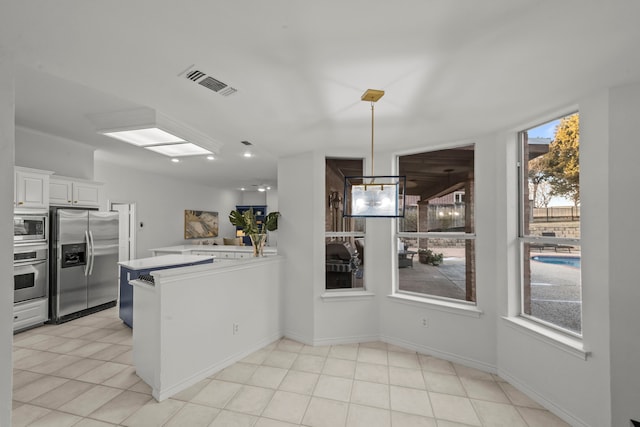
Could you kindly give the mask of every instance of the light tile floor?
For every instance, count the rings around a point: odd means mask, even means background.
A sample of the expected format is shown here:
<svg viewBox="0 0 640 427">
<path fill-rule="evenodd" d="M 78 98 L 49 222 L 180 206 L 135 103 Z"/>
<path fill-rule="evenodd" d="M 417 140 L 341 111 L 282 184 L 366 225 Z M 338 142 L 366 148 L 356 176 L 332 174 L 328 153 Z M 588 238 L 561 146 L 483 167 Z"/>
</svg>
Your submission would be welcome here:
<svg viewBox="0 0 640 427">
<path fill-rule="evenodd" d="M 121 323 L 114 308 L 60 325 L 47 325 L 14 335 L 14 365 L 13 426 L 48 427 L 162 426 L 169 427 L 283 427 L 300 426 L 323 427 L 457 427 L 470 426 L 547 427 L 568 425 L 495 375 L 380 342 L 318 347 L 311 347 L 286 339 L 279 340 L 160 404 L 151 397 L 149 388 L 135 373 L 132 360 L 132 331 Z"/>
</svg>

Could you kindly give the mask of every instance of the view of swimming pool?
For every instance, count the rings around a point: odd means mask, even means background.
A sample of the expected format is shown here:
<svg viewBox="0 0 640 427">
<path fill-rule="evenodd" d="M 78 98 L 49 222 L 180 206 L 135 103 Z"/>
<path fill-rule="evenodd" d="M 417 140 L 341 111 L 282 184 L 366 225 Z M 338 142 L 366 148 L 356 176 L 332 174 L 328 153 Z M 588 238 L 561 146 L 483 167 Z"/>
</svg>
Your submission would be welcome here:
<svg viewBox="0 0 640 427">
<path fill-rule="evenodd" d="M 538 255 L 531 257 L 532 260 L 544 263 L 569 266 L 577 268 L 581 268 L 581 258 L 577 256 L 563 256 L 541 255 Z"/>
</svg>

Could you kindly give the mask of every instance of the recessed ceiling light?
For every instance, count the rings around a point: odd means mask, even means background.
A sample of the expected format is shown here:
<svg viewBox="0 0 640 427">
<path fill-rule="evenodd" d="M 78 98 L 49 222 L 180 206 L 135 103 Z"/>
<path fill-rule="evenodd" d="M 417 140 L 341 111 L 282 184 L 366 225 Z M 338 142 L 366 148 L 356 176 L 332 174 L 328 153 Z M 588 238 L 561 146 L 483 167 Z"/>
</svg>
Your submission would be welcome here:
<svg viewBox="0 0 640 427">
<path fill-rule="evenodd" d="M 131 130 L 115 131 L 101 132 L 106 136 L 118 139 L 137 146 L 144 146 L 156 144 L 161 144 L 181 142 L 185 142 L 185 140 L 177 136 L 156 127 L 152 127 L 148 128 L 136 129 Z"/>
<path fill-rule="evenodd" d="M 261 192 L 262 192 L 266 191 L 264 187 L 258 187 L 258 191 Z"/>
<path fill-rule="evenodd" d="M 208 160 L 213 160 L 216 158 L 212 155 L 209 155 L 205 158 Z"/>
<path fill-rule="evenodd" d="M 249 158 L 253 156 L 251 152 L 252 151 L 246 150 L 245 150 L 243 154 L 243 155 L 245 158 Z"/>
<path fill-rule="evenodd" d="M 245 188 L 243 187 L 239 189 L 242 191 L 245 191 Z"/>
<path fill-rule="evenodd" d="M 271 187 L 269 186 L 266 187 L 267 190 L 271 190 Z"/>
<path fill-rule="evenodd" d="M 172 158 L 171 161 L 172 162 L 176 163 L 180 162 L 180 160 L 176 158 Z"/>
<path fill-rule="evenodd" d="M 179 156 L 202 155 L 206 154 L 211 156 L 212 152 L 192 143 L 183 143 L 181 144 L 174 144 L 151 146 L 143 147 L 145 148 L 158 153 L 168 156 Z"/>
</svg>

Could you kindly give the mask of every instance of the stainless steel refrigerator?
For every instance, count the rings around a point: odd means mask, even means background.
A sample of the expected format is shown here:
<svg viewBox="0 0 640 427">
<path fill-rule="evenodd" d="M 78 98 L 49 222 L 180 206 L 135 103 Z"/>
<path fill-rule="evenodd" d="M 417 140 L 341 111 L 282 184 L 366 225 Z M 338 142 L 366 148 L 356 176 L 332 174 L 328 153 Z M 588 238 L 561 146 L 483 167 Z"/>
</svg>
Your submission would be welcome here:
<svg viewBox="0 0 640 427">
<path fill-rule="evenodd" d="M 51 256 L 50 293 L 50 314 L 52 322 L 59 323 L 116 305 L 118 291 L 118 248 L 119 244 L 118 223 L 118 213 L 83 209 L 61 208 L 52 208 L 50 212 L 50 252 Z"/>
</svg>

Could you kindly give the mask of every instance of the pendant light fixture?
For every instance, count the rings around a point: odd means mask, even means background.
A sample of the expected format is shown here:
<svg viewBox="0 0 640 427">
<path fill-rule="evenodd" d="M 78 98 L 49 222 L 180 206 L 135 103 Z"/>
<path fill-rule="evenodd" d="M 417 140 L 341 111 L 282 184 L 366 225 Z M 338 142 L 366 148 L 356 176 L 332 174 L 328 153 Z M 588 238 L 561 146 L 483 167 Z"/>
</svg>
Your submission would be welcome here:
<svg viewBox="0 0 640 427">
<path fill-rule="evenodd" d="M 343 217 L 404 217 L 404 192 L 406 184 L 406 176 L 374 176 L 374 105 L 385 93 L 381 90 L 369 89 L 362 95 L 361 100 L 371 102 L 371 174 L 367 176 L 345 176 L 344 195 L 344 204 Z"/>
</svg>

